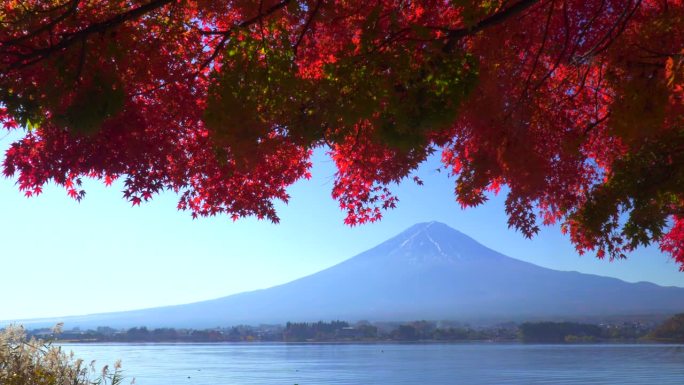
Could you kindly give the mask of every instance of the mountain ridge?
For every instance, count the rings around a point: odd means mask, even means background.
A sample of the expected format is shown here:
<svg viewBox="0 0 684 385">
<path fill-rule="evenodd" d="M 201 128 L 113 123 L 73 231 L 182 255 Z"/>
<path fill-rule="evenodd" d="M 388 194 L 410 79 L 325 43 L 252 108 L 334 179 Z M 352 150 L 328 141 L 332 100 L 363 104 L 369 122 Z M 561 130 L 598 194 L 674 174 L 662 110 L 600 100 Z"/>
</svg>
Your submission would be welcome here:
<svg viewBox="0 0 684 385">
<path fill-rule="evenodd" d="M 639 313 L 670 314 L 684 310 L 684 288 L 659 286 L 650 282 L 628 283 L 619 279 L 575 272 L 556 271 L 512 258 L 480 244 L 465 234 L 439 222 L 427 222 L 414 225 L 377 246 L 322 271 L 276 286 L 194 303 L 128 311 L 36 320 L 23 320 L 28 325 L 61 320 L 69 326 L 91 327 L 100 326 L 127 327 L 144 325 L 152 327 L 210 327 L 240 324 L 281 323 L 288 321 L 314 321 L 325 319 L 388 321 L 404 321 L 416 319 L 447 319 L 460 320 L 488 318 L 501 320 L 552 317 L 631 315 Z"/>
</svg>

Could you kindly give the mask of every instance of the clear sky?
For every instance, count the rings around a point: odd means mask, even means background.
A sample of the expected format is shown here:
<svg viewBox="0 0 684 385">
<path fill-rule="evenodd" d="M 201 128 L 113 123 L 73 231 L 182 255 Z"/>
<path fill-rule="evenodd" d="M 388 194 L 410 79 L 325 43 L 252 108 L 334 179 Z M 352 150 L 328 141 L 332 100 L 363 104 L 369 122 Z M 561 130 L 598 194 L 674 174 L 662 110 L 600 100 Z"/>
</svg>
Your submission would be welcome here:
<svg viewBox="0 0 684 385">
<path fill-rule="evenodd" d="M 233 223 L 227 216 L 192 220 L 189 213 L 176 211 L 177 196 L 168 192 L 139 207 L 133 207 L 121 197 L 121 183 L 106 188 L 98 181 L 85 181 L 87 196 L 80 204 L 71 200 L 61 188 L 49 186 L 41 196 L 27 199 L 16 188 L 14 180 L 0 178 L 0 238 L 0 320 L 96 313 L 193 302 L 281 284 L 334 265 L 384 241 L 417 222 L 441 221 L 467 234 L 487 246 L 510 256 L 554 269 L 571 270 L 615 277 L 629 281 L 649 281 L 664 285 L 684 286 L 684 273 L 679 272 L 676 265 L 655 248 L 640 249 L 629 260 L 610 263 L 588 256 L 578 257 L 568 240 L 556 227 L 546 228 L 533 240 L 527 240 L 518 233 L 507 228 L 502 196 L 494 197 L 486 204 L 474 209 L 461 210 L 453 198 L 453 180 L 436 171 L 439 162 L 434 157 L 418 171 L 426 184 L 420 187 L 408 181 L 395 189 L 400 199 L 398 208 L 387 213 L 382 222 L 353 228 L 343 226 L 343 214 L 330 196 L 335 167 L 322 151 L 316 154 L 312 180 L 299 182 L 289 190 L 292 197 L 289 205 L 278 204 L 281 223 L 277 225 L 246 218 Z M 0 135 L 0 150 L 2 154 L 14 137 Z"/>
</svg>

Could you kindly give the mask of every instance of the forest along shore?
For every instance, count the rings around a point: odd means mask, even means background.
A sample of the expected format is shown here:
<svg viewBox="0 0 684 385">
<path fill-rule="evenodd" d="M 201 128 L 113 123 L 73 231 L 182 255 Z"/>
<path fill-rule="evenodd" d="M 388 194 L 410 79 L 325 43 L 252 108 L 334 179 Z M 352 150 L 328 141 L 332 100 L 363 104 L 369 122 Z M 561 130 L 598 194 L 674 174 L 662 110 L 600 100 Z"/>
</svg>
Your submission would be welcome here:
<svg viewBox="0 0 684 385">
<path fill-rule="evenodd" d="M 27 331 L 29 335 L 58 342 L 71 342 L 172 343 L 176 342 L 199 343 L 224 342 L 356 342 L 459 341 L 523 342 L 536 343 L 592 343 L 615 342 L 661 342 L 684 343 L 684 313 L 668 318 L 665 322 L 647 321 L 629 321 L 595 324 L 572 322 L 541 322 L 505 323 L 484 327 L 474 327 L 463 323 L 443 321 L 385 322 L 372 323 L 364 321 L 353 323 L 343 321 L 319 322 L 289 322 L 284 325 L 235 326 L 226 328 L 198 329 L 155 328 L 137 327 L 126 329 L 116 329 L 108 327 L 99 327 L 93 330 L 83 330 L 76 328 L 56 334 L 50 329 L 36 329 Z"/>
</svg>

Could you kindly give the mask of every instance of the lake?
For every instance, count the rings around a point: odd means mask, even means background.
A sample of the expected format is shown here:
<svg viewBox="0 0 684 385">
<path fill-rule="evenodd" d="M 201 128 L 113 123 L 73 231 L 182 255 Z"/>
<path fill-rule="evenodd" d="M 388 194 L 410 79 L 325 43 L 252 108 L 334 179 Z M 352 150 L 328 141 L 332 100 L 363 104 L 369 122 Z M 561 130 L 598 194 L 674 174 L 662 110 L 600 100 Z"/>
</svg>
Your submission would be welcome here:
<svg viewBox="0 0 684 385">
<path fill-rule="evenodd" d="M 313 385 L 334 384 L 338 385 L 397 384 L 555 384 L 678 384 L 684 384 L 684 345 L 626 345 L 616 344 L 594 345 L 539 345 L 472 343 L 456 344 L 254 344 L 64 344 L 65 349 L 73 351 L 87 362 L 96 358 L 99 367 L 121 359 L 127 378 L 136 377 L 136 385 L 209 385 L 256 384 Z"/>
</svg>

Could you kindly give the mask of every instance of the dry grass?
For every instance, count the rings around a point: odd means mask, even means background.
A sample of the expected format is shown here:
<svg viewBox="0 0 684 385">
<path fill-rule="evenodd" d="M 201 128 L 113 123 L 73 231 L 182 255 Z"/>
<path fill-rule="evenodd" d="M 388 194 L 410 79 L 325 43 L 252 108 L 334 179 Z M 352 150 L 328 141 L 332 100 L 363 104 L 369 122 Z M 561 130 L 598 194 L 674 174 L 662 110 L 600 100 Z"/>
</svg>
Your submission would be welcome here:
<svg viewBox="0 0 684 385">
<path fill-rule="evenodd" d="M 94 361 L 89 364 L 84 364 L 83 360 L 75 359 L 72 352 L 67 353 L 63 351 L 61 347 L 53 345 L 49 342 L 34 338 L 28 338 L 23 327 L 11 326 L 0 332 L 0 384 L 5 385 L 117 385 L 123 382 L 119 361 L 115 364 L 113 370 L 106 366 L 100 370 L 96 369 Z M 57 334 L 62 327 L 58 325 L 54 330 Z"/>
</svg>

